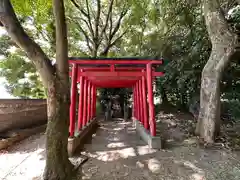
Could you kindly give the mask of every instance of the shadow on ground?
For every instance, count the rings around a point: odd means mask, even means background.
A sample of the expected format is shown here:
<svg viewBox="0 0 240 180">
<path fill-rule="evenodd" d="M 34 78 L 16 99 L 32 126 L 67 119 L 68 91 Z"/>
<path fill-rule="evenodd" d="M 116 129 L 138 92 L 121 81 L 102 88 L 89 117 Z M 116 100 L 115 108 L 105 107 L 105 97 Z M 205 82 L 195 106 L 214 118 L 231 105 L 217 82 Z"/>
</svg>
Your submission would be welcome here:
<svg viewBox="0 0 240 180">
<path fill-rule="evenodd" d="M 121 121 L 113 122 L 100 122 L 101 126 L 97 132 L 93 137 L 92 141 L 85 145 L 84 151 L 80 152 L 90 158 L 82 167 L 82 179 L 101 180 L 179 180 L 226 180 L 236 180 L 240 179 L 240 156 L 235 153 L 230 152 L 223 149 L 209 150 L 199 148 L 193 143 L 182 143 L 189 140 L 189 135 L 185 133 L 185 128 L 180 128 L 183 121 L 190 121 L 186 115 L 177 115 L 172 112 L 167 113 L 163 111 L 158 118 L 158 133 L 168 132 L 166 136 L 169 141 L 166 149 L 158 151 L 149 148 L 136 134 L 131 122 L 125 122 Z M 31 137 L 19 143 L 10 149 L 6 153 L 2 152 L 0 156 L 0 179 L 14 180 L 15 179 L 37 179 L 43 173 L 45 162 L 45 135 L 43 133 Z M 71 158 L 71 161 L 75 162 L 81 157 L 79 151 L 75 157 Z"/>
<path fill-rule="evenodd" d="M 173 146 L 166 150 L 156 151 L 158 150 L 149 149 L 145 144 L 136 134 L 132 126 L 131 122 L 101 122 L 101 126 L 97 133 L 93 137 L 91 144 L 86 145 L 83 153 L 91 158 L 89 160 L 82 168 L 83 174 L 83 179 L 99 180 L 100 179 L 108 180 L 113 179 L 134 179 L 139 180 L 146 179 L 181 179 L 185 180 L 190 179 L 194 180 L 215 179 L 239 179 L 240 175 L 239 162 L 235 157 L 229 155 L 228 153 L 221 150 L 217 151 L 200 149 L 188 143 L 184 146 Z M 184 137 L 182 141 L 175 141 L 180 142 L 184 141 Z M 226 166 L 228 170 L 226 172 Z"/>
</svg>

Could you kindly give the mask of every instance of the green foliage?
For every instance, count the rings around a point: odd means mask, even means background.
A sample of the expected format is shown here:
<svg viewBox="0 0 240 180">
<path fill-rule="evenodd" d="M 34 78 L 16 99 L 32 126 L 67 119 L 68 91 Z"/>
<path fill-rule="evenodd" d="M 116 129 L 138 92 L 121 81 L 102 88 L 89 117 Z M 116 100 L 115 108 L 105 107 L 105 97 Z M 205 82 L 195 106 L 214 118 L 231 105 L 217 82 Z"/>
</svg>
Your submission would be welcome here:
<svg viewBox="0 0 240 180">
<path fill-rule="evenodd" d="M 37 74 L 36 73 L 35 67 L 28 61 L 26 56 L 25 55 L 20 49 L 16 49 L 16 50 L 11 52 L 7 52 L 8 49 L 7 46 L 4 52 L 5 56 L 3 57 L 5 58 L 0 61 L 0 76 L 5 77 L 5 78 L 7 82 L 5 86 L 8 92 L 13 95 L 19 97 L 45 98 L 45 95 L 44 90 L 42 86 L 39 78 Z M 4 36 L 0 39 L 9 39 Z M 3 50 L 5 49 L 1 48 L 3 52 Z"/>
<path fill-rule="evenodd" d="M 166 95 L 168 101 L 172 104 L 186 108 L 199 97 L 200 87 L 201 71 L 208 59 L 211 50 L 211 46 L 205 26 L 201 8 L 198 1 L 181 0 L 157 0 L 153 1 L 147 0 L 139 1 L 137 0 L 123 1 L 116 0 L 113 7 L 113 19 L 116 19 L 124 8 L 128 7 L 128 12 L 121 23 L 115 38 L 119 37 L 127 28 L 126 34 L 119 39 L 115 45 L 111 47 L 107 55 L 111 57 L 149 56 L 155 58 L 163 57 L 168 63 L 158 69 L 160 71 L 165 71 L 165 76 L 157 79 L 157 95 Z M 21 96 L 44 97 L 44 92 L 39 79 L 32 65 L 27 58 L 7 36 L 0 37 L 0 55 L 4 55 L 4 60 L 1 61 L 1 75 L 7 78 L 7 89 L 16 96 Z M 24 27 L 53 60 L 55 56 L 55 32 L 54 21 L 51 8 L 51 1 L 47 0 L 28 1 L 22 1 L 13 0 L 13 4 Z M 69 56 L 88 56 L 92 54 L 89 50 L 86 44 L 86 39 L 79 25 L 79 23 L 90 38 L 91 36 L 90 31 L 83 19 L 86 18 L 70 1 L 66 1 L 66 13 L 68 26 Z M 228 109 L 232 109 L 232 113 L 237 119 L 238 113 L 236 103 L 240 96 L 240 75 L 239 55 L 237 55 L 226 70 L 223 76 L 222 85 L 222 99 L 228 100 Z M 126 100 L 130 98 L 131 91 L 127 89 L 122 90 L 118 89 L 102 89 L 100 98 L 104 98 L 109 95 L 113 95 L 120 94 Z M 238 5 L 232 9 L 227 17 L 228 21 L 237 29 L 240 23 L 240 9 Z M 102 0 L 101 19 L 104 23 L 109 5 L 109 1 Z M 94 28 L 96 10 L 95 5 L 93 2 L 90 6 L 91 22 Z M 84 11 L 87 11 L 86 1 L 80 0 L 75 0 Z M 107 41 L 103 39 L 98 50 L 102 51 Z M 17 50 L 14 53 L 8 50 L 14 46 Z M 110 24 L 108 24 L 106 33 L 110 32 Z M 99 29 L 103 28 L 103 24 L 101 24 Z"/>
<path fill-rule="evenodd" d="M 35 16 L 36 18 L 36 20 L 43 22 L 48 20 L 48 16 L 46 16 L 46 12 L 50 12 L 49 11 L 52 7 L 52 1 L 50 0 L 33 0 L 35 1 L 29 0 L 11 0 L 11 2 L 13 6 L 16 13 L 16 14 L 24 16 Z"/>
</svg>

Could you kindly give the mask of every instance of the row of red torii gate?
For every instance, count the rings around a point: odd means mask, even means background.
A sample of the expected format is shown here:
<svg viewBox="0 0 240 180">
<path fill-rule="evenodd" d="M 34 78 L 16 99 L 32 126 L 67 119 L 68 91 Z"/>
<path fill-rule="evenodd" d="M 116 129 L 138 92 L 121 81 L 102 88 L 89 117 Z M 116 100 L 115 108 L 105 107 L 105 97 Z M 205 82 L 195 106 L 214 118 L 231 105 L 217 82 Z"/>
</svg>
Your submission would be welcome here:
<svg viewBox="0 0 240 180">
<path fill-rule="evenodd" d="M 73 57 L 69 59 L 69 63 L 71 66 L 71 70 L 69 74 L 71 78 L 71 95 L 70 118 L 70 124 L 69 129 L 70 137 L 74 137 L 75 131 L 80 131 L 91 119 L 95 118 L 96 114 L 97 88 L 132 88 L 133 94 L 133 102 L 132 117 L 140 121 L 146 130 L 149 131 L 151 136 L 156 136 L 156 127 L 153 94 L 153 82 L 157 76 L 163 76 L 165 73 L 156 71 L 157 66 L 163 64 L 163 60 L 137 58 L 77 58 Z M 79 91 L 77 91 L 77 84 L 79 84 Z M 77 97 L 78 99 L 78 107 L 76 107 L 77 103 Z"/>
</svg>

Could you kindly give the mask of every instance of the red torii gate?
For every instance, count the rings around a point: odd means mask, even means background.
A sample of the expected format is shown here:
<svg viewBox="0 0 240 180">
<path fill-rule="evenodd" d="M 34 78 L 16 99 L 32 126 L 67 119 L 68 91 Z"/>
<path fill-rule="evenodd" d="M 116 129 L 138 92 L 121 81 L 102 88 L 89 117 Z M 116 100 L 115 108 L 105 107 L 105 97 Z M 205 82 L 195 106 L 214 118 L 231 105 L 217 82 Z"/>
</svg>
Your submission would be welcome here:
<svg viewBox="0 0 240 180">
<path fill-rule="evenodd" d="M 80 130 L 92 119 L 96 116 L 96 98 L 97 88 L 128 88 L 132 87 L 133 91 L 133 117 L 140 121 L 145 128 L 150 131 L 152 136 L 156 136 L 156 127 L 153 97 L 153 81 L 156 76 L 162 76 L 164 72 L 156 72 L 154 66 L 157 65 L 163 64 L 163 60 L 144 59 L 134 58 L 69 58 L 69 64 L 73 67 L 69 74 L 71 78 L 71 95 L 70 118 L 70 125 L 69 127 L 70 137 L 74 136 L 75 129 L 76 113 L 77 83 L 79 83 L 79 99 L 78 114 L 77 129 Z M 148 100 L 148 106 L 147 103 L 147 98 Z"/>
</svg>

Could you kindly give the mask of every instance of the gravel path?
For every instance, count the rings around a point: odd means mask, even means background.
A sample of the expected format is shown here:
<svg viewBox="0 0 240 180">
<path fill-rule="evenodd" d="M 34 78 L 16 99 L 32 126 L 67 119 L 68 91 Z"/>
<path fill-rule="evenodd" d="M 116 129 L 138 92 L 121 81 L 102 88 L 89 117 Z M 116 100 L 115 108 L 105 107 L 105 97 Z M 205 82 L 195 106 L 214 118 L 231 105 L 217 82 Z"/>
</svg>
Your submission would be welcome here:
<svg viewBox="0 0 240 180">
<path fill-rule="evenodd" d="M 85 149 L 82 153 L 88 156 L 89 160 L 83 165 L 82 169 L 83 179 L 100 180 L 176 180 L 240 180 L 240 157 L 235 154 L 222 150 L 211 150 L 201 149 L 193 145 L 177 146 L 172 147 L 165 150 L 157 151 L 149 149 L 136 135 L 135 131 L 132 127 L 130 122 L 110 122 L 106 123 L 102 123 L 100 128 L 94 136 L 91 142 L 85 146 Z M 2 152 L 0 156 L 0 179 L 11 180 L 20 180 L 37 179 L 43 172 L 45 160 L 44 153 L 44 146 L 45 138 L 44 134 L 38 134 L 27 139 L 15 146 L 6 153 Z M 74 162 L 79 157 L 75 157 Z"/>
</svg>

